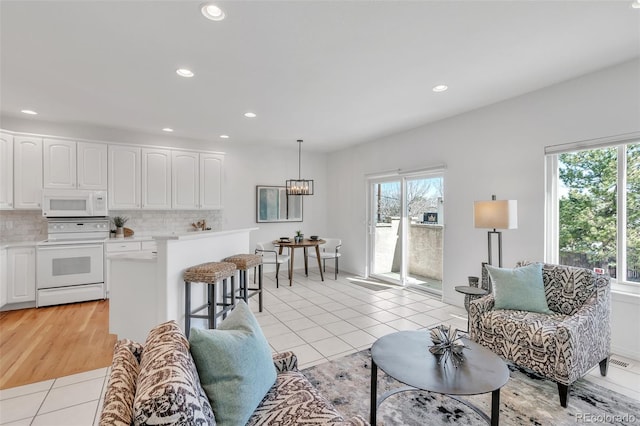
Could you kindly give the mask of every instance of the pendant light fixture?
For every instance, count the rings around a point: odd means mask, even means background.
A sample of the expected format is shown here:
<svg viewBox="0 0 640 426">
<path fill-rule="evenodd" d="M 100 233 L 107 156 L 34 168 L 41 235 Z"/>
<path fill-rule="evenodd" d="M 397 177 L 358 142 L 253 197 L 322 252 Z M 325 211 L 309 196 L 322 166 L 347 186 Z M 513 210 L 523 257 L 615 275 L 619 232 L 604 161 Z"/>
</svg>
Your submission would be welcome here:
<svg viewBox="0 0 640 426">
<path fill-rule="evenodd" d="M 289 197 L 289 195 L 313 195 L 314 191 L 314 180 L 302 179 L 301 176 L 301 148 L 303 140 L 299 139 L 297 141 L 299 145 L 298 166 L 298 179 L 292 179 L 286 180 L 286 193 Z"/>
</svg>

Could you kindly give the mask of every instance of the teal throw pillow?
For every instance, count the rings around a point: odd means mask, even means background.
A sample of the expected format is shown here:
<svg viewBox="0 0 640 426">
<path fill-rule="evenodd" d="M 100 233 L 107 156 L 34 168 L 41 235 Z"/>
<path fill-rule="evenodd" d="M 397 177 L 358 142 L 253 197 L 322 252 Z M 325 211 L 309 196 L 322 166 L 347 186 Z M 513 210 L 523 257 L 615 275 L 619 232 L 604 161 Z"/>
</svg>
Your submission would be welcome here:
<svg viewBox="0 0 640 426">
<path fill-rule="evenodd" d="M 245 425 L 254 411 L 275 382 L 277 373 L 274 365 L 270 347 L 256 319 L 244 301 L 240 301 L 227 318 L 220 324 L 218 329 L 191 329 L 189 341 L 191 353 L 194 359 L 201 383 L 210 401 L 218 426 Z"/>
<path fill-rule="evenodd" d="M 493 284 L 493 292 L 495 300 L 494 309 L 500 309 L 521 310 L 549 314 L 553 313 L 548 307 L 545 294 L 542 273 L 542 264 L 538 263 L 534 263 L 526 266 L 512 269 L 502 268 L 497 268 L 490 265 L 486 266 Z"/>
</svg>

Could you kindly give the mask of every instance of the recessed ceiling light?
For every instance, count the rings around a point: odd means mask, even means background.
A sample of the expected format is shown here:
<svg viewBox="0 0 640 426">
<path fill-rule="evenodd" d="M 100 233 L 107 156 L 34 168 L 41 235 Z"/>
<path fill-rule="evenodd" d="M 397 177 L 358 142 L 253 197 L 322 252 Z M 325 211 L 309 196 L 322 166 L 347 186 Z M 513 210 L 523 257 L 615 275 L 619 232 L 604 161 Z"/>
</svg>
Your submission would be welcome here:
<svg viewBox="0 0 640 426">
<path fill-rule="evenodd" d="M 224 19 L 225 15 L 223 11 L 217 6 L 211 3 L 206 3 L 201 6 L 201 13 L 208 19 L 215 21 L 220 21 Z"/>
<path fill-rule="evenodd" d="M 447 90 L 448 88 L 448 86 L 443 84 L 439 84 L 441 85 L 437 85 L 432 88 L 432 91 L 437 92 L 442 92 Z"/>
<path fill-rule="evenodd" d="M 258 116 L 255 113 L 251 112 L 247 112 L 243 115 L 248 118 L 254 118 Z"/>
<path fill-rule="evenodd" d="M 222 134 L 224 135 L 220 135 L 220 138 L 224 139 L 228 139 L 229 137 L 228 135 Z"/>
<path fill-rule="evenodd" d="M 194 74 L 191 70 L 184 68 L 179 68 L 181 69 L 177 69 L 176 72 L 179 76 L 187 78 L 193 77 L 194 75 Z"/>
<path fill-rule="evenodd" d="M 171 128 L 170 128 L 166 127 L 168 128 L 163 128 L 162 131 L 167 132 L 171 132 L 175 131 Z"/>
<path fill-rule="evenodd" d="M 35 111 L 27 109 L 25 109 L 21 110 L 22 113 L 30 115 L 35 115 L 39 114 Z"/>
</svg>

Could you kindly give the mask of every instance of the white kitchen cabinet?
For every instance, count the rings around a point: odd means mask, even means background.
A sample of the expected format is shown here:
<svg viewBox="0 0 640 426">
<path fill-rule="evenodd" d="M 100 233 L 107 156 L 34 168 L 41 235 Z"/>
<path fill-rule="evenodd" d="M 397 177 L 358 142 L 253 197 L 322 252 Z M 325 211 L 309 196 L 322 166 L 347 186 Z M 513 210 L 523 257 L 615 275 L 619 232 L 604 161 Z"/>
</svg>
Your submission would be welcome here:
<svg viewBox="0 0 640 426">
<path fill-rule="evenodd" d="M 7 302 L 7 248 L 0 248 L 0 308 L 4 306 Z"/>
<path fill-rule="evenodd" d="M 221 209 L 223 205 L 222 200 L 223 163 L 224 156 L 219 154 L 200 153 L 200 207 L 203 209 Z"/>
<path fill-rule="evenodd" d="M 159 149 L 151 149 L 143 148 L 141 152 L 142 158 L 142 187 L 141 191 L 142 195 L 142 208 L 159 210 L 172 208 L 172 195 L 171 180 L 172 158 L 171 150 Z"/>
<path fill-rule="evenodd" d="M 157 250 L 157 245 L 156 241 L 149 239 L 136 239 L 132 240 L 128 239 L 109 239 L 105 245 L 105 278 L 107 299 L 111 297 L 111 286 L 112 282 L 111 273 L 111 262 L 113 258 L 144 258 L 148 259 L 153 258 Z"/>
<path fill-rule="evenodd" d="M 36 297 L 36 288 L 35 273 L 36 269 L 35 262 L 35 247 L 11 247 L 7 249 L 7 303 L 18 303 L 35 301 Z"/>
<path fill-rule="evenodd" d="M 33 137 L 16 136 L 14 140 L 14 208 L 19 209 L 41 209 L 43 181 L 43 141 L 41 138 Z"/>
<path fill-rule="evenodd" d="M 200 208 L 200 193 L 199 186 L 200 182 L 199 173 L 199 168 L 200 162 L 199 157 L 199 153 L 195 152 L 179 151 L 172 151 L 172 207 L 175 209 L 182 209 L 187 210 Z"/>
<path fill-rule="evenodd" d="M 141 241 L 129 241 L 122 239 L 116 239 L 114 240 L 109 240 L 106 244 L 106 254 L 128 252 L 141 250 Z"/>
<path fill-rule="evenodd" d="M 108 152 L 108 201 L 110 209 L 137 209 L 141 207 L 141 170 L 140 166 L 141 148 L 121 145 L 109 145 Z"/>
<path fill-rule="evenodd" d="M 0 134 L 0 209 L 13 208 L 13 135 L 2 132 Z"/>
<path fill-rule="evenodd" d="M 103 143 L 77 142 L 77 188 L 87 190 L 107 190 L 108 185 L 107 180 L 107 163 L 108 145 Z"/>
<path fill-rule="evenodd" d="M 120 145 L 110 145 L 108 154 L 109 209 L 150 209 L 154 210 L 173 209 L 189 210 L 200 209 L 219 209 L 222 205 L 222 193 L 223 155 L 214 153 L 201 153 L 193 151 L 184 151 L 155 148 L 142 148 Z"/>
<path fill-rule="evenodd" d="M 180 151 L 172 151 L 172 204 L 174 209 L 218 209 L 222 208 L 223 155 L 212 153 L 203 153 Z"/>
<path fill-rule="evenodd" d="M 76 173 L 76 142 L 56 139 L 44 139 L 44 188 L 57 189 L 75 189 L 77 186 Z"/>
<path fill-rule="evenodd" d="M 80 142 L 56 139 L 44 139 L 44 188 L 65 189 L 107 190 L 107 144 L 100 143 Z"/>
</svg>

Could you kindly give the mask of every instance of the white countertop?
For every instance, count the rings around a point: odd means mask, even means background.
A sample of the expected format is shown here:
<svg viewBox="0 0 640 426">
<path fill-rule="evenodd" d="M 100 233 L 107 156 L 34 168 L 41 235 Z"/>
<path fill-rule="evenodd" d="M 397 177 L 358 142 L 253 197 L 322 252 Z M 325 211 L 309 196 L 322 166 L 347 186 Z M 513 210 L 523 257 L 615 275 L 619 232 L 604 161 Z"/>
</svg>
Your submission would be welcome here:
<svg viewBox="0 0 640 426">
<path fill-rule="evenodd" d="M 230 230 L 210 231 L 194 231 L 178 233 L 174 233 L 161 235 L 154 235 L 152 239 L 159 240 L 191 240 L 207 238 L 238 233 L 248 232 L 260 229 L 254 226 L 253 228 L 247 228 Z"/>
<path fill-rule="evenodd" d="M 18 247 L 28 247 L 35 246 L 41 241 L 16 241 L 14 242 L 3 242 L 0 246 L 0 250 L 3 249 Z"/>
<path fill-rule="evenodd" d="M 242 232 L 254 231 L 260 229 L 257 227 L 240 229 L 213 231 L 195 231 L 175 232 L 167 234 L 158 233 L 157 235 L 135 235 L 130 237 L 120 238 L 108 238 L 103 241 L 108 244 L 114 243 L 161 240 L 185 240 L 206 238 L 219 236 Z M 15 247 L 24 247 L 35 246 L 44 242 L 41 240 L 36 241 L 14 241 L 2 242 L 0 245 L 0 249 L 3 249 Z"/>
<path fill-rule="evenodd" d="M 152 235 L 139 236 L 133 235 L 135 236 L 120 238 L 109 238 L 105 240 L 105 243 L 115 243 L 142 241 L 150 241 L 154 240 Z"/>
</svg>

